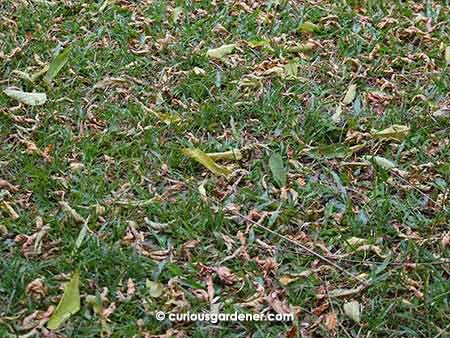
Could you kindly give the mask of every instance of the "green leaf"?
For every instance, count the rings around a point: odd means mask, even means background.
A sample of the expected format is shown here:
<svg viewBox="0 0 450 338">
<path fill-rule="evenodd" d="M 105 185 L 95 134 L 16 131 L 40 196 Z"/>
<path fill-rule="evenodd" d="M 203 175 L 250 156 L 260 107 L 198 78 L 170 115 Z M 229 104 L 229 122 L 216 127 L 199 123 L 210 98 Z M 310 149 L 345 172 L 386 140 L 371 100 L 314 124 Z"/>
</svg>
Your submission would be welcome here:
<svg viewBox="0 0 450 338">
<path fill-rule="evenodd" d="M 392 126 L 383 130 L 373 133 L 373 136 L 377 138 L 388 139 L 393 139 L 401 141 L 402 140 L 406 138 L 410 131 L 410 127 L 403 125 L 392 125 Z"/>
<path fill-rule="evenodd" d="M 227 44 L 229 45 L 224 45 L 220 47 L 213 49 L 209 49 L 207 52 L 207 56 L 211 58 L 217 59 L 221 59 L 227 55 L 233 52 L 234 48 L 235 48 L 235 44 Z"/>
<path fill-rule="evenodd" d="M 356 96 L 356 90 L 357 86 L 355 84 L 351 84 L 348 88 L 345 96 L 342 102 L 344 103 L 342 104 L 348 105 L 351 103 L 352 103 Z"/>
<path fill-rule="evenodd" d="M 163 294 L 164 288 L 164 286 L 160 283 L 151 281 L 147 279 L 146 280 L 146 286 L 149 291 L 150 296 L 154 298 L 158 298 L 159 297 Z"/>
<path fill-rule="evenodd" d="M 386 170 L 389 170 L 396 167 L 398 166 L 393 162 L 383 157 L 379 156 L 365 156 L 365 159 L 375 162 L 378 165 Z"/>
<path fill-rule="evenodd" d="M 227 176 L 231 174 L 231 170 L 225 167 L 219 165 L 211 158 L 205 153 L 200 150 L 196 148 L 186 148 L 182 150 L 183 154 L 195 160 L 200 163 L 213 173 L 217 175 L 222 175 Z"/>
<path fill-rule="evenodd" d="M 35 106 L 42 105 L 46 102 L 47 98 L 46 93 L 25 92 L 18 90 L 11 89 L 7 88 L 2 91 L 8 96 L 18 101 L 27 105 Z"/>
<path fill-rule="evenodd" d="M 297 77 L 298 73 L 299 64 L 295 62 L 289 62 L 289 63 L 283 66 L 285 75 L 289 79 L 294 79 Z"/>
<path fill-rule="evenodd" d="M 447 65 L 450 65 L 450 46 L 447 46 L 445 50 L 445 58 Z"/>
<path fill-rule="evenodd" d="M 301 24 L 298 29 L 301 32 L 305 32 L 312 33 L 318 30 L 319 28 L 320 27 L 311 22 L 305 22 Z"/>
<path fill-rule="evenodd" d="M 88 224 L 90 217 L 89 215 L 88 217 L 84 223 L 84 224 L 79 234 L 75 243 L 75 248 L 78 249 L 80 248 L 86 236 L 89 229 Z"/>
<path fill-rule="evenodd" d="M 283 160 L 280 154 L 276 153 L 273 153 L 269 160 L 269 166 L 271 170 L 274 179 L 277 184 L 280 188 L 285 186 L 287 182 L 287 175 L 286 171 L 284 167 Z"/>
<path fill-rule="evenodd" d="M 55 330 L 59 328 L 64 321 L 74 314 L 80 310 L 79 277 L 79 272 L 75 271 L 69 283 L 65 287 L 63 296 L 58 305 L 55 311 L 49 320 L 46 326 L 51 330 Z"/>
<path fill-rule="evenodd" d="M 352 149 L 344 144 L 331 144 L 327 145 L 322 145 L 309 149 L 308 155 L 313 158 L 317 158 L 321 159 L 323 158 L 327 159 L 336 158 L 344 158 L 352 154 Z"/>
<path fill-rule="evenodd" d="M 72 48 L 66 48 L 66 49 L 55 57 L 52 61 L 46 74 L 45 79 L 48 82 L 52 82 L 53 80 L 59 72 L 67 62 L 70 55 L 71 49 Z"/>
</svg>

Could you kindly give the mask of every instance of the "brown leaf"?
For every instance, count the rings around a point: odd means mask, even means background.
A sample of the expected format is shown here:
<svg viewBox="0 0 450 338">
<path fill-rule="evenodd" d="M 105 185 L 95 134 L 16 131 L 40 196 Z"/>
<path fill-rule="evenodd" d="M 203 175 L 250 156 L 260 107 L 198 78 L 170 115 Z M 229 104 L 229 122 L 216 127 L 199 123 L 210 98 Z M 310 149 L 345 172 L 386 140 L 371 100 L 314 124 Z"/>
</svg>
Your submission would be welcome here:
<svg viewBox="0 0 450 338">
<path fill-rule="evenodd" d="M 333 313 L 327 313 L 325 316 L 325 325 L 328 330 L 333 331 L 336 329 L 337 323 L 336 315 Z"/>
<path fill-rule="evenodd" d="M 27 285 L 26 289 L 26 293 L 31 295 L 33 297 L 39 299 L 44 298 L 48 293 L 48 289 L 46 285 L 44 284 L 44 280 L 41 278 L 37 278 Z"/>
<path fill-rule="evenodd" d="M 266 300 L 267 302 L 276 313 L 283 314 L 290 314 L 291 312 L 288 304 L 286 300 L 281 301 L 278 297 L 278 292 L 273 292 L 269 294 L 271 295 L 266 296 Z"/>
<path fill-rule="evenodd" d="M 130 277 L 127 282 L 127 298 L 131 298 L 135 293 L 136 292 L 136 288 L 134 283 L 132 279 Z"/>
<path fill-rule="evenodd" d="M 230 269 L 224 266 L 221 266 L 217 268 L 216 267 L 215 271 L 220 279 L 221 280 L 227 285 L 231 285 L 235 283 L 236 281 L 236 276 L 232 273 Z"/>
<path fill-rule="evenodd" d="M 19 187 L 20 186 L 15 186 L 8 182 L 8 181 L 1 179 L 0 180 L 0 188 L 9 190 L 11 192 L 17 192 Z"/>
<path fill-rule="evenodd" d="M 320 316 L 323 312 L 329 308 L 329 304 L 327 303 L 325 303 L 317 307 L 313 310 L 313 312 L 316 316 Z"/>
</svg>

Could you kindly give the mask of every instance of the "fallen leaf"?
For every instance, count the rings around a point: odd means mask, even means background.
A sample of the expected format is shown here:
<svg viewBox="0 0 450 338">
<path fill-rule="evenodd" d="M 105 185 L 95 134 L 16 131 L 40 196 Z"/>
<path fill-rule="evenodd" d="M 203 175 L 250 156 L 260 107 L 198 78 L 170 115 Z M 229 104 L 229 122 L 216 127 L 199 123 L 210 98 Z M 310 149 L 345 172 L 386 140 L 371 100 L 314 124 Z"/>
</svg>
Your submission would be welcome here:
<svg viewBox="0 0 450 338">
<path fill-rule="evenodd" d="M 345 96 L 342 102 L 343 104 L 348 105 L 351 103 L 352 103 L 356 96 L 356 90 L 357 86 L 355 84 L 351 84 L 348 88 Z"/>
<path fill-rule="evenodd" d="M 88 224 L 90 217 L 89 215 L 88 217 L 85 221 L 83 226 L 76 240 L 75 244 L 75 248 L 78 249 L 80 248 L 82 243 L 83 243 L 84 239 L 86 236 L 89 229 Z"/>
<path fill-rule="evenodd" d="M 350 301 L 352 302 L 345 303 L 343 307 L 344 311 L 345 314 L 356 323 L 360 323 L 361 308 L 360 304 L 356 301 Z"/>
<path fill-rule="evenodd" d="M 1 179 L 0 180 L 0 189 L 2 189 L 4 188 L 10 191 L 11 192 L 17 192 L 19 186 L 15 186 L 8 182 L 8 181 Z"/>
<path fill-rule="evenodd" d="M 320 27 L 311 22 L 305 22 L 301 24 L 298 29 L 301 32 L 305 32 L 312 33 L 318 30 L 319 28 Z"/>
<path fill-rule="evenodd" d="M 23 103 L 27 105 L 35 106 L 42 105 L 46 102 L 47 98 L 46 94 L 44 93 L 29 92 L 25 92 L 18 90 L 11 89 L 7 88 L 2 91 L 8 96 L 19 101 L 19 102 Z"/>
<path fill-rule="evenodd" d="M 360 292 L 365 289 L 368 285 L 369 284 L 361 284 L 361 285 L 355 288 L 349 289 L 345 289 L 341 288 L 332 290 L 328 292 L 328 296 L 331 297 L 336 297 L 336 298 L 340 297 L 344 297 L 356 294 Z"/>
<path fill-rule="evenodd" d="M 280 154 L 276 153 L 273 153 L 269 159 L 269 166 L 272 173 L 274 179 L 278 186 L 281 188 L 285 186 L 287 182 L 287 174 L 284 167 L 283 160 Z"/>
<path fill-rule="evenodd" d="M 164 286 L 160 283 L 151 281 L 147 279 L 146 280 L 146 286 L 149 292 L 149 295 L 154 298 L 157 298 L 161 296 L 164 290 Z"/>
<path fill-rule="evenodd" d="M 45 281 L 41 278 L 37 278 L 27 285 L 26 289 L 26 293 L 38 299 L 43 298 L 48 294 L 48 289 L 44 282 Z"/>
<path fill-rule="evenodd" d="M 51 330 L 55 330 L 59 328 L 64 321 L 74 314 L 79 311 L 80 307 L 79 280 L 79 272 L 75 271 L 69 283 L 65 287 L 63 296 L 58 305 L 55 311 L 48 322 L 47 327 Z"/>
<path fill-rule="evenodd" d="M 334 313 L 327 313 L 325 316 L 325 325 L 328 330 L 333 331 L 335 330 L 337 325 L 337 321 L 336 317 Z"/>
<path fill-rule="evenodd" d="M 286 286 L 295 281 L 299 279 L 299 277 L 292 276 L 288 275 L 284 275 L 279 278 L 280 285 L 281 283 L 284 286 Z"/>
<path fill-rule="evenodd" d="M 220 266 L 214 270 L 216 271 L 216 272 L 219 278 L 227 285 L 231 285 L 235 283 L 236 282 L 236 278 L 234 274 L 232 273 L 230 269 L 224 266 Z"/>
<path fill-rule="evenodd" d="M 369 156 L 371 155 L 363 157 L 367 160 L 372 161 L 378 165 L 379 166 L 386 170 L 389 170 L 398 166 L 393 162 L 383 157 L 379 156 Z"/>
<path fill-rule="evenodd" d="M 195 160 L 200 163 L 213 173 L 217 175 L 222 175 L 227 176 L 231 174 L 231 170 L 225 167 L 219 165 L 211 158 L 205 153 L 200 150 L 196 148 L 186 148 L 182 150 L 183 154 L 184 154 Z"/>
<path fill-rule="evenodd" d="M 13 220 L 16 220 L 20 218 L 20 216 L 19 215 L 9 203 L 5 201 L 3 201 L 3 207 L 10 215 Z"/>
<path fill-rule="evenodd" d="M 84 218 L 77 213 L 67 202 L 61 201 L 59 203 L 65 213 L 69 216 L 78 224 L 84 224 L 85 222 Z"/>
<path fill-rule="evenodd" d="M 347 240 L 347 242 L 350 246 L 354 247 L 358 247 L 364 245 L 368 243 L 368 240 L 366 239 L 355 237 L 351 237 L 351 238 Z"/>
<path fill-rule="evenodd" d="M 135 293 L 136 292 L 136 288 L 134 283 L 132 279 L 130 277 L 127 282 L 127 298 L 131 298 Z"/>
<path fill-rule="evenodd" d="M 234 48 L 235 48 L 235 44 L 227 44 L 229 45 L 224 45 L 220 47 L 213 49 L 209 49 L 207 52 L 207 56 L 214 59 L 221 59 L 225 57 L 227 55 L 233 52 Z"/>
<path fill-rule="evenodd" d="M 66 48 L 66 49 L 57 55 L 52 61 L 48 69 L 45 79 L 48 82 L 52 82 L 53 80 L 59 72 L 64 66 L 67 62 L 71 52 L 71 48 Z"/>
<path fill-rule="evenodd" d="M 244 157 L 239 149 L 232 149 L 232 150 L 224 152 L 211 153 L 207 153 L 208 156 L 215 161 L 220 160 L 240 160 Z"/>
<path fill-rule="evenodd" d="M 392 125 L 391 127 L 384 129 L 380 131 L 373 132 L 373 136 L 377 138 L 388 139 L 393 139 L 401 141 L 402 140 L 406 138 L 410 131 L 410 127 L 403 125 Z"/>
</svg>

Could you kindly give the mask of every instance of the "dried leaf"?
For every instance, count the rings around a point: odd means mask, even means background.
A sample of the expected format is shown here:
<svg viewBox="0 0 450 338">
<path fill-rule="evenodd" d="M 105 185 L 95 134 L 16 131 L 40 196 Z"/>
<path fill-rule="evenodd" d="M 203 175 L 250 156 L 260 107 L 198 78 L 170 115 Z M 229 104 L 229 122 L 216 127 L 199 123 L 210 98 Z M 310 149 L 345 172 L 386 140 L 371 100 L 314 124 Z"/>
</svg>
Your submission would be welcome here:
<svg viewBox="0 0 450 338">
<path fill-rule="evenodd" d="M 357 294 L 358 293 L 365 289 L 367 286 L 367 284 L 361 284 L 361 285 L 355 288 L 351 289 L 343 289 L 341 288 L 332 290 L 328 292 L 328 296 L 337 298 L 340 297 L 345 297 Z"/>
<path fill-rule="evenodd" d="M 343 104 L 348 105 L 352 103 L 356 96 L 356 90 L 357 86 L 355 84 L 351 84 L 348 88 L 348 89 L 344 98 L 342 102 Z"/>
<path fill-rule="evenodd" d="M 222 175 L 227 176 L 231 174 L 231 170 L 225 167 L 219 165 L 211 158 L 205 153 L 200 150 L 196 148 L 186 148 L 182 150 L 183 154 L 184 154 L 195 160 L 200 163 L 213 173 L 217 175 Z"/>
<path fill-rule="evenodd" d="M 52 82 L 59 72 L 64 66 L 67 62 L 71 52 L 71 48 L 66 48 L 66 49 L 57 55 L 52 61 L 48 69 L 45 79 L 48 82 Z"/>
<path fill-rule="evenodd" d="M 46 93 L 25 92 L 18 90 L 11 89 L 7 88 L 2 91 L 8 96 L 19 101 L 19 102 L 23 103 L 27 105 L 35 106 L 42 105 L 46 102 L 47 98 Z"/>
<path fill-rule="evenodd" d="M 235 48 L 235 44 L 227 44 L 229 45 L 224 45 L 220 47 L 213 49 L 209 49 L 207 52 L 207 56 L 214 59 L 221 59 L 225 57 L 227 55 L 233 52 L 234 48 Z"/>
<path fill-rule="evenodd" d="M 373 136 L 377 138 L 388 139 L 393 139 L 401 141 L 402 140 L 406 138 L 410 131 L 410 127 L 403 125 L 392 125 L 392 126 L 383 130 L 373 133 Z"/>
<path fill-rule="evenodd" d="M 284 275 L 279 278 L 279 281 L 281 285 L 286 286 L 295 281 L 299 279 L 299 277 L 289 276 L 291 275 Z"/>
<path fill-rule="evenodd" d="M 59 203 L 65 213 L 69 216 L 78 224 L 84 224 L 85 222 L 84 218 L 77 213 L 67 202 L 61 201 Z"/>
<path fill-rule="evenodd" d="M 287 182 L 287 175 L 286 171 L 284 167 L 283 160 L 280 154 L 276 153 L 273 153 L 269 160 L 269 166 L 271 170 L 274 179 L 278 186 L 281 188 L 285 186 Z"/>
<path fill-rule="evenodd" d="M 325 325 L 328 330 L 333 331 L 336 329 L 337 323 L 336 315 L 333 313 L 329 313 L 325 315 Z"/>
<path fill-rule="evenodd" d="M 54 330 L 59 328 L 62 323 L 75 313 L 79 311 L 80 307 L 79 280 L 79 272 L 75 271 L 69 283 L 65 287 L 63 296 L 58 305 L 55 311 L 48 322 L 47 326 L 50 330 Z"/>
<path fill-rule="evenodd" d="M 358 247 L 364 245 L 368 243 L 368 240 L 366 239 L 355 237 L 351 237 L 351 238 L 347 240 L 347 242 L 350 246 L 354 247 Z"/>
<path fill-rule="evenodd" d="M 352 302 L 345 303 L 343 307 L 344 311 L 345 314 L 356 323 L 360 323 L 361 308 L 360 304 L 356 301 L 352 301 Z"/>
</svg>

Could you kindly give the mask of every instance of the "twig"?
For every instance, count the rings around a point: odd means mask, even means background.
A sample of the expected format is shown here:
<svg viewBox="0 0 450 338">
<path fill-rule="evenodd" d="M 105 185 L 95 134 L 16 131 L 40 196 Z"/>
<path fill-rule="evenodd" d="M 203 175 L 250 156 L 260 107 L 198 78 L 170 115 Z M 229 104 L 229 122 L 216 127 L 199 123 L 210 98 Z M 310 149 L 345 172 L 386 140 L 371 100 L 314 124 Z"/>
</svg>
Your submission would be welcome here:
<svg viewBox="0 0 450 338">
<path fill-rule="evenodd" d="M 310 249 L 299 242 L 277 232 L 261 224 L 254 221 L 248 217 L 237 212 L 236 214 L 260 228 L 289 242 L 299 247 L 305 251 L 318 258 L 350 277 L 364 284 L 368 284 L 368 281 L 361 278 L 353 274 L 335 263 L 328 258 Z"/>
</svg>

